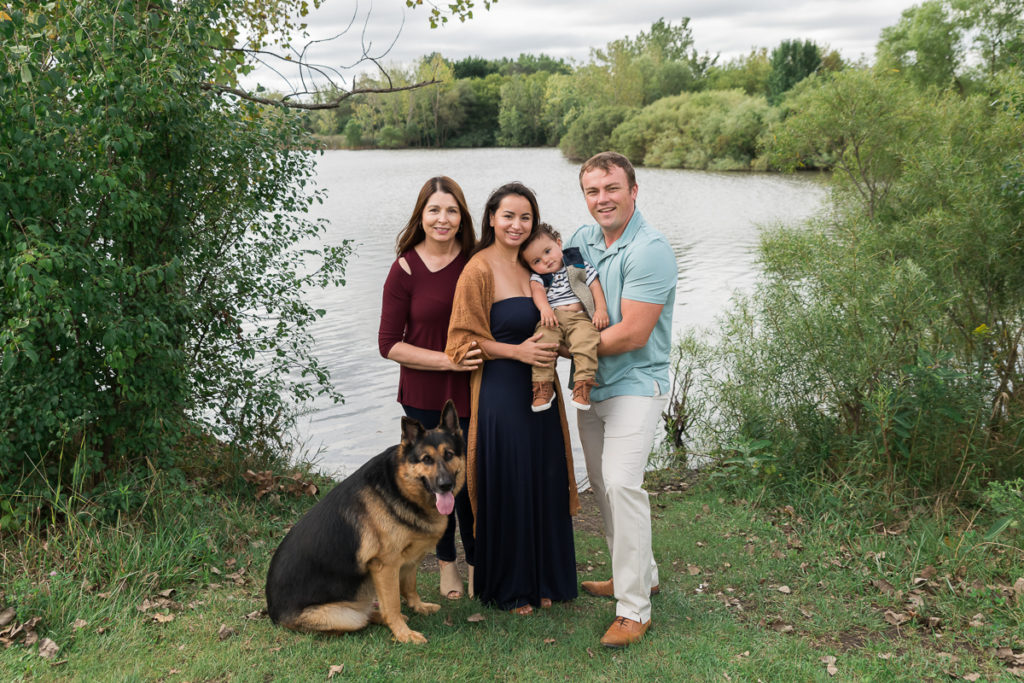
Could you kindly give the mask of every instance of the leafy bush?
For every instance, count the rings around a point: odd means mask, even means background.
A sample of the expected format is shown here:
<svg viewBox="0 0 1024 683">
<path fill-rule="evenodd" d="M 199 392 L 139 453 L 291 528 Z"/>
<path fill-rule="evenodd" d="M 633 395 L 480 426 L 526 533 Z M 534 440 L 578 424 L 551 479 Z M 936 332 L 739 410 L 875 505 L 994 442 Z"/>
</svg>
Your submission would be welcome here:
<svg viewBox="0 0 1024 683">
<path fill-rule="evenodd" d="M 773 113 L 764 97 L 753 97 L 736 90 L 680 94 L 659 100 L 629 117 L 612 132 L 611 147 L 620 151 L 635 163 L 656 167 L 729 170 L 749 169 L 757 154 L 758 139 Z"/>
<path fill-rule="evenodd" d="M 292 117 L 214 95 L 202 87 L 216 71 L 237 67 L 235 56 L 222 57 L 227 38 L 215 27 L 221 3 L 162 1 L 113 5 L 65 3 L 10 9 L 9 19 L 0 20 L 0 149 L 5 150 L 0 182 L 0 498 L 17 490 L 53 490 L 75 478 L 86 491 L 127 471 L 174 467 L 176 442 L 193 429 L 210 431 L 241 446 L 273 443 L 290 423 L 293 403 L 320 393 L 334 394 L 326 372 L 309 353 L 309 325 L 323 313 L 304 304 L 300 293 L 307 286 L 341 284 L 347 248 L 298 249 L 297 243 L 317 236 L 324 227 L 301 216 L 319 196 L 304 189 L 315 168 L 303 133 Z"/>
<path fill-rule="evenodd" d="M 804 108 L 781 125 L 776 144 L 791 151 L 793 141 L 817 141 L 825 130 L 843 161 L 829 212 L 807 226 L 766 231 L 759 249 L 764 273 L 755 291 L 731 310 L 713 336 L 689 339 L 682 349 L 684 367 L 702 367 L 690 405 L 716 408 L 695 414 L 688 437 L 735 467 L 750 458 L 773 466 L 757 468 L 762 481 L 793 490 L 814 479 L 852 490 L 878 487 L 889 495 L 940 502 L 980 492 L 986 480 L 1019 477 L 1024 471 L 1024 365 L 1020 354 L 1024 304 L 1024 196 L 1019 191 L 1024 153 L 1023 77 L 1004 77 L 993 98 L 970 98 L 900 89 L 884 76 L 845 73 L 803 99 Z"/>
<path fill-rule="evenodd" d="M 560 150 L 570 161 L 583 161 L 600 152 L 612 148 L 611 133 L 632 111 L 629 107 L 605 106 L 586 110 L 574 120 L 559 143 Z"/>
</svg>

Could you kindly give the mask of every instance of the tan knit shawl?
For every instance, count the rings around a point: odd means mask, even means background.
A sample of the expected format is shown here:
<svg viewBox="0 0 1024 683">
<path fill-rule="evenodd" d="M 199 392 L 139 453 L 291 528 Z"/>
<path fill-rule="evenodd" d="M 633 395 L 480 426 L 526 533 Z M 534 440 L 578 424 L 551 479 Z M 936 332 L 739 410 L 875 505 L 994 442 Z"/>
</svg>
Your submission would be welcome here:
<svg viewBox="0 0 1024 683">
<path fill-rule="evenodd" d="M 494 283 L 491 268 L 484 257 L 476 254 L 466 265 L 457 283 L 448 333 L 446 353 L 453 362 L 460 362 L 470 349 L 471 342 L 494 341 L 490 328 L 490 310 L 494 300 Z M 471 372 L 471 418 L 467 441 L 468 461 L 467 484 L 474 515 L 477 511 L 476 453 L 477 437 L 477 412 L 483 367 Z M 560 386 L 556 376 L 557 408 L 559 412 L 565 449 L 569 486 L 568 494 L 570 515 L 575 515 L 580 507 L 574 469 L 571 443 Z M 492 359 L 481 348 L 481 356 L 485 362 Z"/>
</svg>

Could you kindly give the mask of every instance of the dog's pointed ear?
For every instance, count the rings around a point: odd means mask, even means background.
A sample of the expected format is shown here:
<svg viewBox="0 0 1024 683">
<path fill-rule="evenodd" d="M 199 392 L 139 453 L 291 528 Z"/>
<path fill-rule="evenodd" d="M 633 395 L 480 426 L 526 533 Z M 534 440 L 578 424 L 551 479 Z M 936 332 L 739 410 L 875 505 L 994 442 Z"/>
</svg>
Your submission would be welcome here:
<svg viewBox="0 0 1024 683">
<path fill-rule="evenodd" d="M 453 434 L 461 434 L 461 429 L 456 408 L 452 399 L 448 399 L 442 411 L 441 420 L 441 424 L 445 430 Z"/>
<path fill-rule="evenodd" d="M 424 428 L 420 422 L 407 416 L 401 417 L 402 437 L 402 442 L 409 444 L 417 442 L 425 432 Z"/>
</svg>

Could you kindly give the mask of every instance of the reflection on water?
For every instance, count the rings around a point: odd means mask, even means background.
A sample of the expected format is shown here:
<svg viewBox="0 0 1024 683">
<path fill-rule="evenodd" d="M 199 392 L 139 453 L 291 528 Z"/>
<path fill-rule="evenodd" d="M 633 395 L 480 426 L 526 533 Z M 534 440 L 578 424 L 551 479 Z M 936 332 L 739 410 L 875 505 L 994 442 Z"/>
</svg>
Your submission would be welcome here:
<svg viewBox="0 0 1024 683">
<path fill-rule="evenodd" d="M 520 180 L 537 192 L 541 217 L 568 238 L 581 224 L 592 222 L 578 187 L 578 166 L 565 160 L 556 149 L 477 149 L 471 150 L 329 151 L 320 159 L 318 182 L 329 194 L 323 205 L 314 207 L 314 216 L 327 218 L 331 224 L 323 240 L 335 246 L 348 238 L 356 243 L 343 288 L 309 292 L 313 307 L 327 309 L 327 316 L 315 325 L 316 353 L 331 373 L 336 387 L 346 396 L 343 405 L 319 404 L 300 423 L 300 437 L 311 452 L 319 451 L 319 468 L 334 473 L 351 472 L 368 458 L 398 441 L 401 409 L 397 402 L 398 365 L 381 357 L 376 346 L 382 286 L 393 259 L 395 237 L 408 218 L 420 186 L 432 175 L 449 175 L 463 186 L 478 236 L 482 208 L 490 191 L 507 181 Z M 734 291 L 750 288 L 756 275 L 754 256 L 759 227 L 782 223 L 795 224 L 818 210 L 824 198 L 823 186 L 813 178 L 759 174 L 730 174 L 637 168 L 638 204 L 647 221 L 667 235 L 680 268 L 673 327 L 677 331 L 713 325 Z M 584 477 L 583 459 L 571 414 L 578 478 Z M 559 361 L 559 376 L 566 376 L 568 361 Z"/>
</svg>

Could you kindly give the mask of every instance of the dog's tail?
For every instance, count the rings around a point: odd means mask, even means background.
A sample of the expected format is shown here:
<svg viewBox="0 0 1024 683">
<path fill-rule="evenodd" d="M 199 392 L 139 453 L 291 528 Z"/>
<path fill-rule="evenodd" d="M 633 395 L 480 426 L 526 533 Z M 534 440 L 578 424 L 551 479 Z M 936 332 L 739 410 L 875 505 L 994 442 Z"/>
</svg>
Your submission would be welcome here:
<svg viewBox="0 0 1024 683">
<path fill-rule="evenodd" d="M 279 621 L 282 626 L 299 632 L 346 632 L 355 631 L 363 628 L 369 623 L 371 614 L 373 610 L 373 602 L 339 602 L 310 606 L 295 614 L 283 615 Z"/>
</svg>

